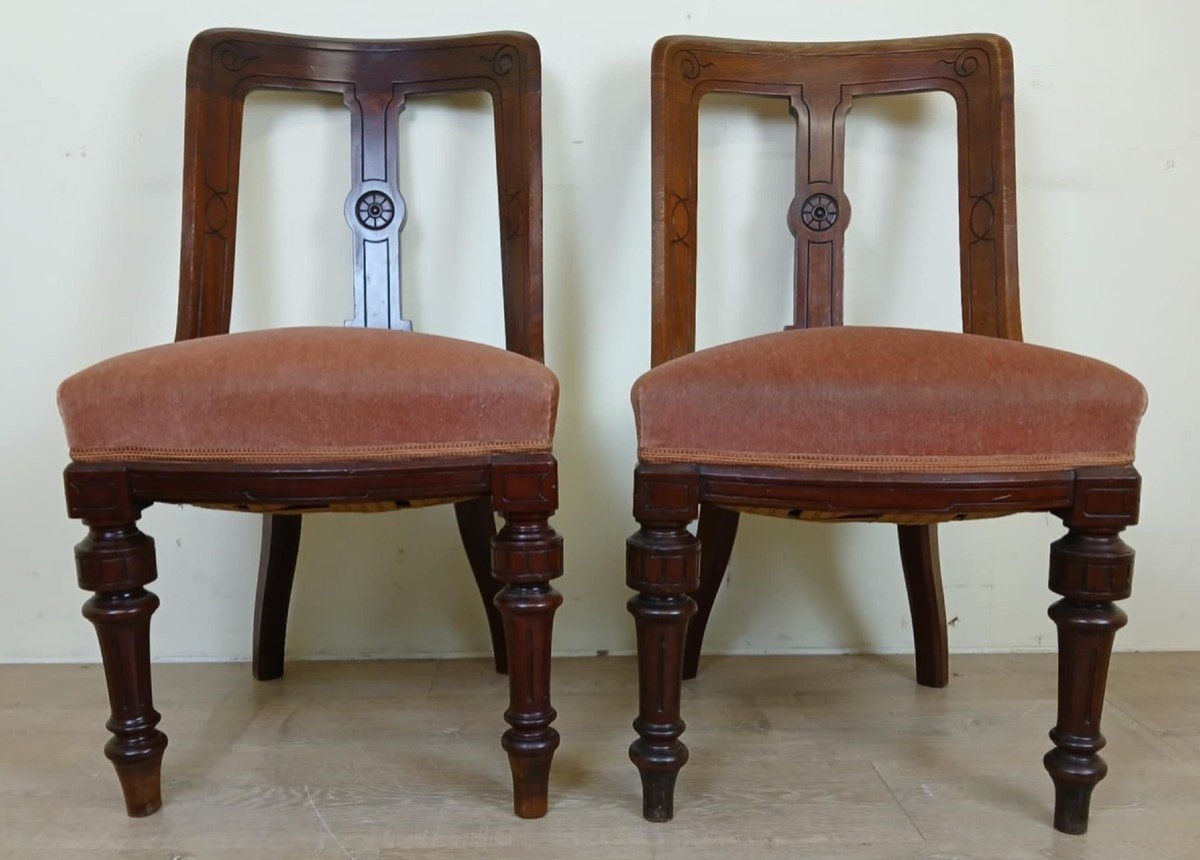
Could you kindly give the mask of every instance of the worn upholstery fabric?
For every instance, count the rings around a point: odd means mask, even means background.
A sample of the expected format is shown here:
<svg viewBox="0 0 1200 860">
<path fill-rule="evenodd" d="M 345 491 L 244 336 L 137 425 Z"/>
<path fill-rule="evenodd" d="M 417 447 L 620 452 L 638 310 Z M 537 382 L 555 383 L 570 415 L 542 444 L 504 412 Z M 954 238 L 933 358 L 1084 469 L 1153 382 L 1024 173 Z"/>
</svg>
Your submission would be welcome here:
<svg viewBox="0 0 1200 860">
<path fill-rule="evenodd" d="M 559 385 L 553 373 L 534 360 L 490 346 L 432 335 L 361 328 L 288 328 L 201 338 L 140 350 L 103 361 L 65 380 L 59 388 L 58 401 L 73 461 L 183 460 L 196 461 L 285 462 L 392 459 L 551 449 Z"/>
<path fill-rule="evenodd" d="M 864 470 L 939 472 L 1048 470 L 1096 465 L 1126 465 L 1133 460 L 1136 431 L 1148 399 L 1139 381 L 1111 365 L 1067 352 L 1005 340 L 964 334 L 875 327 L 836 327 L 773 333 L 703 350 L 666 363 L 641 376 L 631 391 L 642 462 L 683 462 Z"/>
</svg>

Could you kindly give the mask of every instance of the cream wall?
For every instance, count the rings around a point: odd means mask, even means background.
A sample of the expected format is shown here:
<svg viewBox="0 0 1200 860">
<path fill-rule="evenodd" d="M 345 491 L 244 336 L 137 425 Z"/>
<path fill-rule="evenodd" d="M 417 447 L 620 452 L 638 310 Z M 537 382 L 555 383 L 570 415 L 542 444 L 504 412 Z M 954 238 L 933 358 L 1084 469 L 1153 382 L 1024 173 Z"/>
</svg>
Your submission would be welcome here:
<svg viewBox="0 0 1200 860">
<path fill-rule="evenodd" d="M 83 530 L 65 518 L 59 474 L 67 455 L 52 395 L 59 379 L 99 358 L 172 338 L 177 271 L 185 52 L 192 33 L 210 26 L 238 26 L 340 36 L 406 37 L 511 28 L 533 32 L 543 50 L 547 361 L 562 379 L 559 454 L 567 567 L 555 643 L 561 655 L 631 650 L 623 574 L 635 445 L 627 393 L 649 356 L 649 50 L 656 36 L 679 32 L 783 40 L 867 39 L 983 30 L 1007 34 L 1015 49 L 1021 263 L 1026 338 L 1110 360 L 1139 376 L 1151 391 L 1138 462 L 1145 477 L 1142 524 L 1127 535 L 1139 554 L 1137 583 L 1119 648 L 1200 648 L 1195 499 L 1200 248 L 1194 218 L 1200 172 L 1200 129 L 1191 62 L 1200 6 L 1184 2 L 871 2 L 447 2 L 434 4 L 358 2 L 63 3 L 8 5 L 0 73 L 7 83 L 0 156 L 0 280 L 5 297 L 1 547 L 0 660 L 95 660 L 97 652 L 75 584 L 70 549 Z M 370 516 L 320 516 L 307 519 L 288 642 L 292 656 L 407 656 L 483 653 L 487 632 L 448 508 Z M 248 107 L 234 328 L 307 323 L 339 324 L 350 310 L 348 236 L 340 211 L 348 180 L 347 116 L 337 99 L 258 95 Z M 847 187 L 856 212 L 847 245 L 848 321 L 954 329 L 958 325 L 952 104 L 943 96 L 861 101 L 850 118 Z M 711 650 L 740 653 L 910 649 L 910 628 L 892 527 L 803 525 L 751 517 L 745 524 L 708 636 Z M 411 213 L 405 235 L 406 306 L 419 329 L 502 343 L 491 134 L 487 100 L 469 97 L 414 100 L 402 119 L 402 183 Z M 714 97 L 702 110 L 700 345 L 780 328 L 787 321 L 790 241 L 784 219 L 792 182 L 792 129 L 784 102 Z M 259 521 L 254 516 L 156 506 L 142 520 L 160 549 L 154 651 L 162 659 L 245 659 L 249 652 Z M 1047 649 L 1053 644 L 1046 579 L 1047 544 L 1062 532 L 1049 516 L 1028 516 L 942 527 L 942 549 L 952 648 L 962 650 Z"/>
</svg>

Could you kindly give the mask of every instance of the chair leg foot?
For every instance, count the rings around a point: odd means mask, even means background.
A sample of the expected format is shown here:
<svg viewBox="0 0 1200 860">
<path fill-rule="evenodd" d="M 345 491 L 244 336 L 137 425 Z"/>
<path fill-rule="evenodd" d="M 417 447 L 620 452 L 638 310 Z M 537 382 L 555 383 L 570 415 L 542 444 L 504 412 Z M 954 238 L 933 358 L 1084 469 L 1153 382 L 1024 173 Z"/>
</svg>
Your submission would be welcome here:
<svg viewBox="0 0 1200 860">
<path fill-rule="evenodd" d="M 643 817 L 648 821 L 658 823 L 670 821 L 674 814 L 673 806 L 674 790 L 679 770 L 664 771 L 641 769 L 640 774 L 643 790 Z"/>
<path fill-rule="evenodd" d="M 134 818 L 146 817 L 158 811 L 162 807 L 161 790 L 161 773 L 162 751 L 154 757 L 140 762 L 124 764 L 113 762 L 121 786 L 128 816 Z"/>
<path fill-rule="evenodd" d="M 1088 828 L 1090 801 L 1096 783 L 1088 782 L 1074 782 L 1052 776 L 1055 787 L 1054 829 L 1067 834 L 1078 835 L 1086 833 Z M 1046 758 L 1046 766 L 1051 773 L 1060 772 L 1061 763 L 1049 760 L 1056 754 L 1051 752 Z"/>
<path fill-rule="evenodd" d="M 553 729 L 549 729 L 535 744 L 528 744 L 511 730 L 505 734 L 502 744 L 508 754 L 513 786 L 514 812 L 519 818 L 532 819 L 544 817 L 548 810 L 548 791 L 550 774 L 554 753 L 559 744 L 559 734 Z"/>
</svg>

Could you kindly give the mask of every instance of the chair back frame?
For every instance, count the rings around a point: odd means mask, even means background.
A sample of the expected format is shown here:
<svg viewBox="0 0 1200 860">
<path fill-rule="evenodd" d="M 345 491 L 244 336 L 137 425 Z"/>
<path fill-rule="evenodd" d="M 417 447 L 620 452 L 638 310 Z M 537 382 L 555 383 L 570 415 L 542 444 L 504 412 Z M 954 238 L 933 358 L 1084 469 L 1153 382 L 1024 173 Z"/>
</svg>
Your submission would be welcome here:
<svg viewBox="0 0 1200 860">
<path fill-rule="evenodd" d="M 401 312 L 399 236 L 406 212 L 397 181 L 396 124 L 407 95 L 481 89 L 491 95 L 494 107 L 506 348 L 543 361 L 542 311 L 540 57 L 537 43 L 525 33 L 501 32 L 442 38 L 383 41 L 320 39 L 244 30 L 205 30 L 193 40 L 188 58 L 182 246 L 177 340 L 226 333 L 230 323 L 242 121 L 246 95 L 260 89 L 340 93 L 351 112 L 352 151 L 351 184 L 344 210 L 354 238 L 355 317 L 347 325 L 411 329 Z"/>
<path fill-rule="evenodd" d="M 794 328 L 843 324 L 843 238 L 851 216 L 843 179 L 845 122 L 856 96 L 944 91 L 954 97 L 958 111 L 958 175 L 963 331 L 1020 340 L 1017 264 L 1012 52 L 1007 41 L 996 35 L 966 35 L 872 42 L 794 44 L 671 36 L 657 41 L 652 56 L 653 231 L 653 298 L 652 365 L 695 351 L 698 106 L 704 95 L 714 92 L 786 96 L 797 122 L 795 194 L 786 218 L 795 239 Z"/>
</svg>

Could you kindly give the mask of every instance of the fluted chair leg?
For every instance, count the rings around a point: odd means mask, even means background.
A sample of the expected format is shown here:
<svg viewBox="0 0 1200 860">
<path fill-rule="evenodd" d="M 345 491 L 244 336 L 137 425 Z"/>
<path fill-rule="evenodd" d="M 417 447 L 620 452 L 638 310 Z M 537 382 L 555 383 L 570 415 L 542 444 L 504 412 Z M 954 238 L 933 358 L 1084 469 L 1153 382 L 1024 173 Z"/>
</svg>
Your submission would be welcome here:
<svg viewBox="0 0 1200 860">
<path fill-rule="evenodd" d="M 1071 835 L 1087 832 L 1090 802 L 1094 787 L 1105 777 L 1109 768 L 1098 752 L 1107 744 L 1100 728 L 1110 657 L 1116 632 L 1127 623 L 1126 614 L 1112 602 L 1129 596 L 1134 552 L 1121 540 L 1117 530 L 1083 530 L 1072 528 L 1065 537 L 1052 544 L 1050 587 L 1064 597 L 1050 607 L 1049 615 L 1058 627 L 1059 664 L 1057 725 L 1049 732 L 1055 746 L 1043 759 L 1056 791 L 1054 828 Z"/>
<path fill-rule="evenodd" d="M 643 788 L 643 815 L 648 821 L 661 822 L 671 820 L 677 774 L 687 761 L 689 752 L 680 737 L 686 727 L 680 715 L 684 647 L 689 619 L 696 613 L 696 605 L 689 595 L 699 587 L 699 543 L 686 527 L 697 515 L 698 484 L 695 471 L 685 467 L 641 465 L 635 474 L 634 515 L 642 527 L 627 542 L 627 584 L 638 593 L 627 603 L 636 623 L 639 677 L 639 713 L 633 725 L 639 737 L 630 745 L 629 756 L 639 771 Z"/>
<path fill-rule="evenodd" d="M 493 506 L 506 521 L 492 542 L 492 574 L 502 586 L 494 601 L 502 619 L 508 660 L 510 702 L 504 716 L 510 727 L 502 736 L 502 746 L 508 755 L 513 782 L 515 814 L 523 818 L 539 818 L 547 813 L 550 769 L 554 753 L 561 740 L 551 724 L 557 715 L 551 704 L 550 689 L 552 624 L 555 611 L 562 604 L 562 597 L 549 583 L 563 572 L 563 540 L 547 522 L 557 505 L 557 467 L 551 456 L 514 456 L 493 458 Z"/>
<path fill-rule="evenodd" d="M 152 703 L 149 632 L 151 614 L 159 607 L 159 598 L 142 587 L 156 578 L 154 542 L 131 522 L 108 524 L 89 523 L 89 534 L 76 548 L 76 563 L 80 586 L 95 593 L 83 606 L 83 614 L 95 626 L 102 656 L 111 709 L 107 727 L 113 735 L 103 748 L 106 756 L 113 764 L 120 782 L 129 817 L 149 816 L 161 807 L 160 768 L 168 738 L 156 728 L 161 718 Z"/>
</svg>

